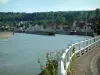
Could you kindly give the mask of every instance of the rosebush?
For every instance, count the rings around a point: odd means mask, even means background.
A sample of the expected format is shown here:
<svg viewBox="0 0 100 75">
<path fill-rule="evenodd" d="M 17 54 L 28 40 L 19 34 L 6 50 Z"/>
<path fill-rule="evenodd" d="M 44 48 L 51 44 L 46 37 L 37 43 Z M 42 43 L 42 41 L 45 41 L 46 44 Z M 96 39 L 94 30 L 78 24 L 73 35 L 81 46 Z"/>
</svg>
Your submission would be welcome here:
<svg viewBox="0 0 100 75">
<path fill-rule="evenodd" d="M 44 67 L 40 61 L 40 59 L 38 59 L 38 63 L 40 64 L 41 73 L 37 75 L 57 75 L 58 73 L 58 64 L 59 58 L 62 54 L 64 51 L 65 50 L 59 50 L 61 51 L 51 52 L 46 54 L 46 65 Z"/>
</svg>

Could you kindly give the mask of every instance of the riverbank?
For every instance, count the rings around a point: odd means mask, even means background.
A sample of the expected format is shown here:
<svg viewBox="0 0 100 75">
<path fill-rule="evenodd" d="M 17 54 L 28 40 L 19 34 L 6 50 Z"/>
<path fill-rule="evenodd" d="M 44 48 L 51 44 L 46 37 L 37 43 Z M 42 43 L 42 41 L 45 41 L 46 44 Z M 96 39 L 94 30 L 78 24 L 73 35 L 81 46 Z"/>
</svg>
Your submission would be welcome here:
<svg viewBox="0 0 100 75">
<path fill-rule="evenodd" d="M 0 38 L 8 38 L 13 36 L 13 32 L 0 32 Z"/>
<path fill-rule="evenodd" d="M 56 34 L 69 35 L 75 35 L 86 36 L 86 32 L 75 32 L 63 31 L 55 31 L 52 33 Z M 19 31 L 15 31 L 15 33 L 24 33 L 31 34 L 44 35 L 49 35 L 50 31 L 29 31 L 23 32 Z M 93 36 L 91 37 L 95 36 L 93 32 L 87 32 L 87 36 Z"/>
<path fill-rule="evenodd" d="M 97 61 L 97 66 L 99 74 L 100 75 L 100 55 Z"/>
</svg>

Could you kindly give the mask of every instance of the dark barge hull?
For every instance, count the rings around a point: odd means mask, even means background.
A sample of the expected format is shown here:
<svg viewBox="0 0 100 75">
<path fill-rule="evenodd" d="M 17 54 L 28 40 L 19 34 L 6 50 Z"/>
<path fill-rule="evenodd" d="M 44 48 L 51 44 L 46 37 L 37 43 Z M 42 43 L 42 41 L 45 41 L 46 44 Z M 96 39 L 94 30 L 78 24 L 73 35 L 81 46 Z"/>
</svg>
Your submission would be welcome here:
<svg viewBox="0 0 100 75">
<path fill-rule="evenodd" d="M 47 35 L 54 36 L 56 34 L 53 32 L 41 31 L 31 31 L 33 32 L 29 31 L 25 32 L 18 31 L 17 33 L 21 33 L 32 34 L 43 35 Z"/>
</svg>

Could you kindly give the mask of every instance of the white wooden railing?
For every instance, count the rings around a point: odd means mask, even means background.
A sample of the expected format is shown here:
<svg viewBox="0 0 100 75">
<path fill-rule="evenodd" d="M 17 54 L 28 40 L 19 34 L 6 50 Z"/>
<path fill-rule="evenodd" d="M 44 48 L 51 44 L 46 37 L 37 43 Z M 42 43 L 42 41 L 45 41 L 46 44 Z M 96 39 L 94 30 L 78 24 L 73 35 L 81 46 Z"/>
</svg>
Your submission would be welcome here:
<svg viewBox="0 0 100 75">
<path fill-rule="evenodd" d="M 58 75 L 68 75 L 67 72 L 68 74 L 67 69 L 70 68 L 70 62 L 74 54 L 76 58 L 81 56 L 82 55 L 87 52 L 89 52 L 89 50 L 93 49 L 99 45 L 100 45 L 100 36 L 96 36 L 96 37 L 83 41 L 73 44 L 66 49 L 60 58 L 60 61 L 58 61 Z"/>
</svg>

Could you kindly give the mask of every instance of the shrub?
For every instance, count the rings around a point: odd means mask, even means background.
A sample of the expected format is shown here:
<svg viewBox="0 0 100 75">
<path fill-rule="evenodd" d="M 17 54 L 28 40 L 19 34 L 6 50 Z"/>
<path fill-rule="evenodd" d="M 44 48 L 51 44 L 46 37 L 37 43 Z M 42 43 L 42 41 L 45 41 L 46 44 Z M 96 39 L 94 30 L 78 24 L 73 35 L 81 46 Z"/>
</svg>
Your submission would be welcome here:
<svg viewBox="0 0 100 75">
<path fill-rule="evenodd" d="M 62 55 L 63 51 L 62 49 L 61 51 L 56 52 L 58 51 L 55 52 L 51 52 L 46 54 L 46 65 L 44 67 L 40 61 L 40 59 L 38 59 L 38 63 L 40 64 L 41 73 L 37 75 L 57 75 L 58 73 L 58 65 L 59 57 Z"/>
</svg>

